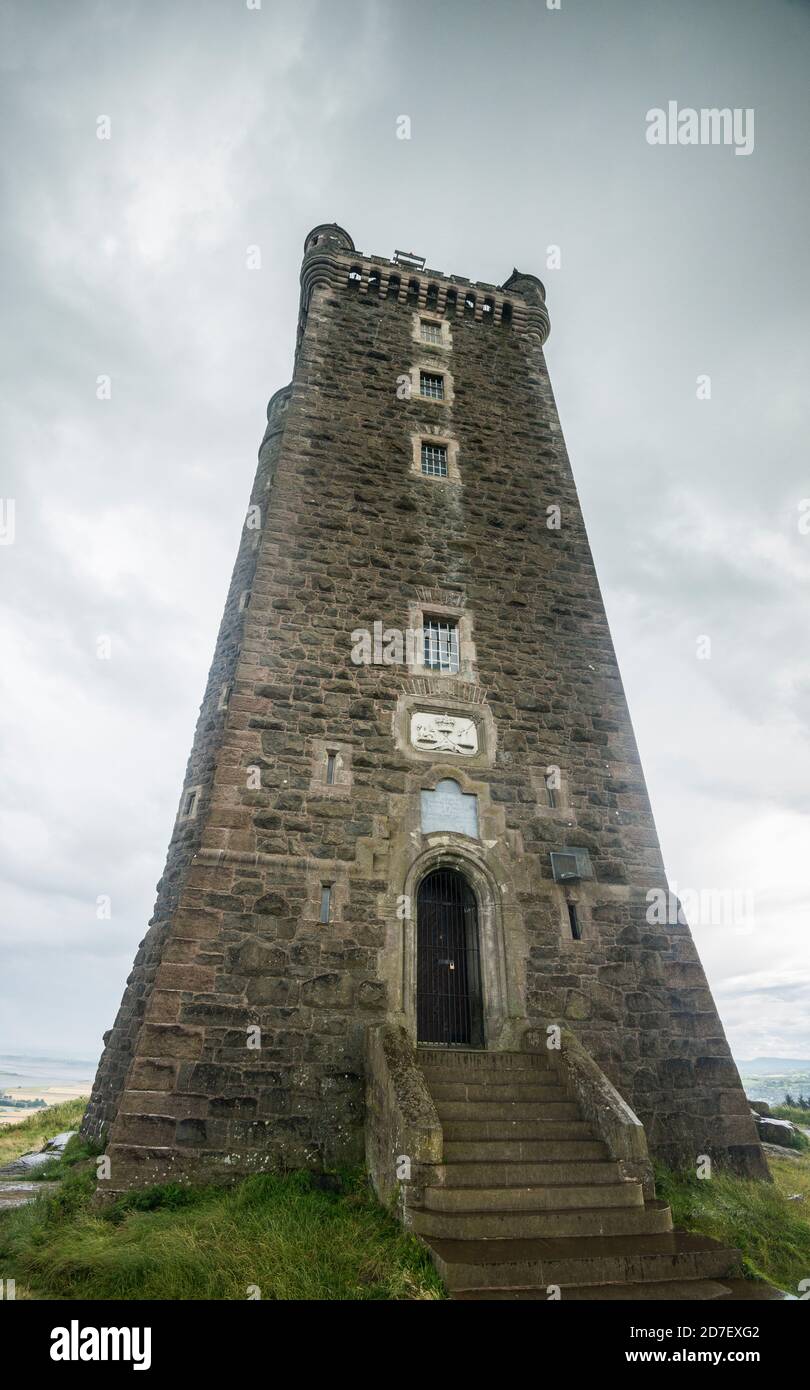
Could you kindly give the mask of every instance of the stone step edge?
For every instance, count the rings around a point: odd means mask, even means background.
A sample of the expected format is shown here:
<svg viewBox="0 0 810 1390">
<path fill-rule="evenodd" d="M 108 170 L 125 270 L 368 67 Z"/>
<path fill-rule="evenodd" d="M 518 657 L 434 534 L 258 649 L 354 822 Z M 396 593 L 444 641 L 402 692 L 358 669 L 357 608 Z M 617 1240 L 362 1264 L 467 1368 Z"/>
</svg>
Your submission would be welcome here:
<svg viewBox="0 0 810 1390">
<path fill-rule="evenodd" d="M 554 1182 L 536 1182 L 498 1185 L 492 1182 L 477 1184 L 432 1183 L 427 1185 L 425 1190 L 462 1192 L 472 1193 L 484 1191 L 497 1191 L 502 1192 L 518 1190 L 526 1192 L 532 1191 L 563 1190 L 593 1190 L 594 1194 L 610 1187 L 621 1187 L 640 1186 L 639 1180 L 634 1178 L 624 1178 L 617 1176 L 615 1180 L 597 1184 L 574 1181 Z M 650 1203 L 645 1204 L 648 1208 Z"/>
<path fill-rule="evenodd" d="M 709 1279 L 723 1283 L 738 1276 L 741 1268 L 741 1253 L 715 1242 L 715 1249 L 657 1250 L 650 1248 L 633 1252 L 605 1249 L 600 1252 L 558 1252 L 516 1255 L 509 1259 L 492 1261 L 480 1258 L 448 1258 L 448 1253 L 440 1248 L 449 1245 L 462 1247 L 472 1242 L 417 1235 L 447 1286 L 451 1296 L 476 1288 L 545 1287 L 552 1283 L 572 1287 L 592 1286 L 601 1279 L 594 1266 L 602 1266 L 602 1281 L 605 1286 L 626 1283 L 657 1284 L 672 1281 Z M 501 1284 L 493 1280 L 496 1270 L 519 1266 L 520 1285 Z M 478 1246 L 538 1244 L 532 1239 L 527 1242 L 510 1240 L 475 1241 Z M 650 1243 L 660 1239 L 661 1235 L 633 1238 Z M 606 1246 L 623 1237 L 603 1237 Z M 568 1237 L 565 1243 L 576 1244 L 578 1238 Z"/>
<path fill-rule="evenodd" d="M 585 1158 L 541 1159 L 525 1161 L 516 1159 L 488 1160 L 495 1166 L 506 1169 L 513 1168 L 524 1168 L 528 1166 L 535 1166 L 573 1164 L 584 1166 L 597 1166 L 601 1168 L 609 1164 L 617 1164 L 617 1160 L 609 1158 Z M 447 1162 L 440 1165 L 444 1170 L 472 1166 L 480 1166 L 482 1160 L 472 1159 L 460 1159 Z M 627 1179 L 633 1182 L 637 1179 Z"/>
<path fill-rule="evenodd" d="M 488 1211 L 479 1209 L 455 1208 L 445 1211 L 420 1205 L 412 1204 L 409 1210 L 427 1215 L 458 1218 L 471 1217 L 478 1218 L 486 1216 L 509 1217 L 525 1217 L 531 1215 L 579 1217 L 601 1214 L 613 1215 L 626 1209 L 620 1206 L 564 1207 L 560 1208 L 554 1207 L 544 1208 L 539 1211 L 530 1211 L 524 1208 L 498 1208 Z M 628 1208 L 626 1210 L 649 1212 L 650 1204 L 646 1202 L 643 1206 Z M 560 1235 L 551 1238 L 558 1239 L 574 1239 L 577 1237 Z M 470 1240 L 488 1240 L 486 1236 L 473 1236 Z M 466 1237 L 448 1237 L 439 1238 L 464 1240 Z M 476 1190 L 471 1188 L 454 1189 L 466 1192 Z M 621 1233 L 616 1233 L 614 1238 L 622 1239 Z"/>
<path fill-rule="evenodd" d="M 705 1301 L 725 1300 L 732 1291 L 727 1282 L 720 1278 L 685 1272 L 679 1278 L 644 1281 L 607 1280 L 598 1284 L 558 1284 L 563 1303 L 567 1294 L 593 1294 L 595 1302 L 601 1297 L 605 1299 L 605 1291 L 627 1291 L 627 1301 L 665 1301 L 669 1299 L 688 1301 L 688 1297 L 672 1292 L 691 1285 L 705 1290 Z M 558 1301 L 549 1299 L 546 1292 L 548 1285 L 534 1285 L 503 1286 L 493 1285 L 467 1287 L 450 1291 L 451 1301 L 506 1301 L 511 1298 L 518 1301 L 522 1298 L 538 1301 Z M 651 1289 L 660 1294 L 660 1299 L 649 1298 Z M 646 1296 L 639 1296 L 638 1290 L 646 1290 Z"/>
</svg>

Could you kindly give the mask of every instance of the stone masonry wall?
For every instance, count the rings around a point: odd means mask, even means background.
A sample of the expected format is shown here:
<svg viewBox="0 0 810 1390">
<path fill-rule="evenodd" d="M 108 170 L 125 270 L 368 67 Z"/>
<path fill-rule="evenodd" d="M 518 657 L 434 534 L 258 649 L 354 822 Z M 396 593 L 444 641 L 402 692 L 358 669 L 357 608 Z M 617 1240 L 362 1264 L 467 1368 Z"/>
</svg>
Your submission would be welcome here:
<svg viewBox="0 0 810 1390">
<path fill-rule="evenodd" d="M 364 1031 L 387 1015 L 413 1030 L 413 927 L 398 908 L 425 865 L 441 861 L 467 867 L 480 899 L 489 987 L 487 1046 L 519 1046 L 523 1030 L 558 1018 L 569 1023 L 646 1125 L 651 1150 L 672 1161 L 709 1153 L 753 1174 L 764 1169 L 748 1107 L 688 928 L 648 926 L 646 893 L 667 883 L 615 656 L 543 356 L 548 323 L 540 282 L 516 272 L 501 290 L 423 272 L 408 302 L 410 273 L 379 258 L 360 257 L 341 228 L 310 233 L 302 274 L 302 313 L 293 385 L 275 401 L 251 501 L 261 506 L 261 529 L 244 534 L 186 781 L 203 789 L 196 819 L 176 827 L 155 913 L 101 1063 L 85 1128 L 108 1128 L 113 1188 L 166 1177 L 228 1176 L 274 1165 L 358 1160 L 362 1155 Z M 353 664 L 353 631 L 404 628 L 423 611 L 456 612 L 462 625 L 462 673 L 436 679 L 395 664 Z M 472 760 L 415 751 L 402 731 L 419 701 L 475 718 L 483 746 Z M 420 834 L 419 794 L 449 776 L 479 799 L 481 837 Z M 564 892 L 552 879 L 548 852 L 570 845 L 589 849 L 596 876 L 575 889 L 583 939 L 572 940 Z M 427 435 L 457 444 L 458 480 L 426 478 L 413 469 L 413 439 Z M 451 405 L 397 393 L 398 379 L 431 362 L 452 377 Z M 419 311 L 449 325 L 449 345 L 416 342 Z M 544 771 L 559 765 L 564 780 L 557 807 L 549 804 Z M 332 887 L 332 918 L 319 922 L 322 885 Z M 339 755 L 336 782 L 324 780 L 327 751 Z M 561 529 L 549 528 L 548 506 L 561 507 Z M 403 282 L 394 297 L 385 293 L 395 271 Z M 222 684 L 231 687 L 226 709 L 218 709 Z"/>
<path fill-rule="evenodd" d="M 165 869 L 157 887 L 157 900 L 147 934 L 140 944 L 113 1027 L 103 1036 L 105 1045 L 82 1127 L 83 1136 L 97 1140 L 103 1138 L 118 1109 L 121 1091 L 134 1055 L 136 1043 L 186 872 L 200 846 L 202 831 L 210 802 L 216 764 L 225 726 L 226 714 L 242 640 L 244 617 L 242 595 L 251 592 L 258 551 L 259 531 L 245 528 L 242 534 L 188 764 L 176 820 L 171 836 Z M 277 392 L 268 407 L 268 423 L 262 458 L 252 490 L 251 503 L 263 503 L 281 441 L 288 391 Z M 181 815 L 189 789 L 198 789 L 194 816 Z"/>
</svg>

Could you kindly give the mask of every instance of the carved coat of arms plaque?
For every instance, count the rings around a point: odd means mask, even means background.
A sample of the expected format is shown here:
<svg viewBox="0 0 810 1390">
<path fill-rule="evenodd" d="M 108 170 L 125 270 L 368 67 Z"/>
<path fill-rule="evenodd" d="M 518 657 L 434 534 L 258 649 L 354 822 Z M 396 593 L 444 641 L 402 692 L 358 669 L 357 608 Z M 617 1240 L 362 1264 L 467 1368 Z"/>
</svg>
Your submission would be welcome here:
<svg viewBox="0 0 810 1390">
<path fill-rule="evenodd" d="M 470 756 L 478 752 L 478 731 L 474 721 L 465 717 L 422 711 L 418 711 L 411 715 L 411 745 L 423 751 L 446 752 Z"/>
</svg>

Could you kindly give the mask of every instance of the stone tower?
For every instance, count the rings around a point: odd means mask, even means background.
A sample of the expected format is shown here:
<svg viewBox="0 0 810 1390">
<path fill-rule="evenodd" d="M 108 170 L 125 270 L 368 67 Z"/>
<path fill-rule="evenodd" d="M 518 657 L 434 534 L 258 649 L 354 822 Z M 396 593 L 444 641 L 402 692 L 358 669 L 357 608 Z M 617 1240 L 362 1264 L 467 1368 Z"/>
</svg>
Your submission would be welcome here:
<svg viewBox="0 0 810 1390">
<path fill-rule="evenodd" d="M 543 354 L 550 323 L 540 280 L 515 270 L 500 288 L 425 269 L 418 256 L 362 256 L 342 227 L 318 225 L 305 240 L 294 380 L 271 398 L 259 463 L 156 906 L 102 1057 L 85 1123 L 85 1134 L 106 1137 L 114 1189 L 167 1178 L 216 1178 L 282 1165 L 319 1165 L 362 1158 L 365 1123 L 381 1123 L 376 1102 L 365 1106 L 370 1040 L 393 1028 L 402 1045 L 515 1053 L 544 1047 L 549 1025 L 563 1024 L 643 1123 L 653 1153 L 690 1164 L 706 1152 L 753 1175 L 765 1172 L 753 1122 L 689 929 L 680 920 L 650 925 L 648 894 L 667 883 L 623 690 Z"/>
</svg>

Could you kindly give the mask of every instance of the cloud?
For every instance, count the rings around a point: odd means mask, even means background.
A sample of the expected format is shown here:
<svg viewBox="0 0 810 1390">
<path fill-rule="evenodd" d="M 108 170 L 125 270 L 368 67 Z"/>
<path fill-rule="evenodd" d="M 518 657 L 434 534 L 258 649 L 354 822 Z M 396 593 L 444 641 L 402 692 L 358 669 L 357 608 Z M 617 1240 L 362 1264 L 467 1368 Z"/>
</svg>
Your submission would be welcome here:
<svg viewBox="0 0 810 1390">
<path fill-rule="evenodd" d="M 151 911 L 252 478 L 267 398 L 290 378 L 303 234 L 318 221 L 338 219 L 369 252 L 410 245 L 448 272 L 501 282 L 516 264 L 546 280 L 552 324 L 548 358 L 671 877 L 683 885 L 752 886 L 758 923 L 748 938 L 696 926 L 696 937 L 738 1052 L 809 1055 L 807 1015 L 796 1002 L 807 980 L 805 881 L 810 690 L 806 628 L 810 541 L 797 530 L 797 503 L 810 492 L 801 441 L 808 435 L 803 107 L 809 33 L 796 3 L 741 13 L 732 0 L 648 8 L 640 25 L 633 5 L 546 7 L 514 0 L 507 23 L 499 6 L 368 0 L 341 8 L 310 0 L 291 8 L 180 0 L 154 7 L 77 3 L 6 6 L 2 18 L 3 204 L 0 224 L 10 323 L 2 364 L 7 380 L 1 495 L 17 498 L 17 544 L 0 549 L 4 782 L 0 791 L 0 873 L 6 966 L 0 973 L 0 1048 L 93 1054 L 117 1007 L 124 978 Z M 720 149 L 651 149 L 644 140 L 644 113 L 674 95 L 684 104 L 756 106 L 758 148 L 749 160 Z M 96 897 L 112 897 L 112 921 L 96 920 Z M 411 115 L 412 140 L 396 140 L 396 118 Z M 546 270 L 547 245 L 562 247 L 562 269 Z M 711 375 L 711 401 L 697 400 L 696 378 Z M 246 248 L 261 247 L 261 271 L 247 270 Z M 698 635 L 711 636 L 711 660 L 696 657 Z M 111 118 L 111 140 L 95 138 L 100 114 Z M 111 399 L 97 399 L 98 376 L 111 377 Z M 111 637 L 111 660 L 97 658 L 99 636 Z"/>
</svg>

